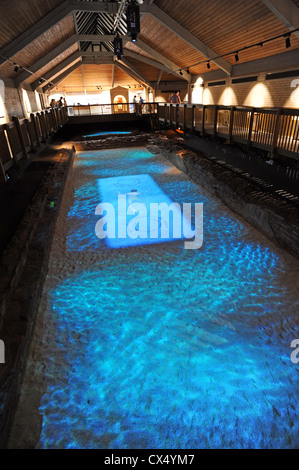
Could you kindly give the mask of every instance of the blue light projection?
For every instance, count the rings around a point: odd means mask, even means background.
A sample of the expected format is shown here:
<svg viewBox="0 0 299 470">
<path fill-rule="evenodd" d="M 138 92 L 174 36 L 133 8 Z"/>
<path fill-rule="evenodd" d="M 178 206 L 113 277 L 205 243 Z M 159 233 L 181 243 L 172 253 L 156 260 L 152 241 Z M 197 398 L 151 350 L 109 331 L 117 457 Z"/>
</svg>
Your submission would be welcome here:
<svg viewBox="0 0 299 470">
<path fill-rule="evenodd" d="M 48 387 L 40 406 L 43 422 L 39 448 L 168 449 L 221 448 L 299 448 L 298 366 L 290 361 L 290 341 L 298 335 L 298 300 L 290 282 L 298 271 L 298 263 L 272 246 L 267 240 L 237 218 L 217 200 L 211 197 L 161 157 L 152 155 L 144 149 L 117 149 L 78 155 L 74 177 L 76 185 L 74 201 L 69 211 L 66 256 L 69 274 L 57 276 L 57 284 L 48 294 L 48 311 L 55 328 L 52 332 L 51 357 L 47 357 Z M 200 250 L 184 250 L 182 242 L 112 250 L 95 238 L 94 230 L 94 208 L 98 203 L 97 178 L 131 175 L 133 166 L 135 174 L 143 174 L 145 169 L 171 199 L 177 202 L 204 202 L 204 244 Z M 51 336 L 45 331 L 47 345 Z"/>
<path fill-rule="evenodd" d="M 131 134 L 133 133 L 129 131 L 101 131 L 103 132 L 98 132 L 91 134 L 84 135 L 82 136 L 83 138 L 99 136 L 119 135 L 124 135 Z"/>
<path fill-rule="evenodd" d="M 99 179 L 97 180 L 101 202 L 95 212 L 101 216 L 96 226 L 96 233 L 99 238 L 104 238 L 109 247 L 116 248 L 165 242 L 187 238 L 191 239 L 195 236 L 192 230 L 191 220 L 185 217 L 185 208 L 175 203 L 163 192 L 150 175 L 133 175 Z"/>
</svg>

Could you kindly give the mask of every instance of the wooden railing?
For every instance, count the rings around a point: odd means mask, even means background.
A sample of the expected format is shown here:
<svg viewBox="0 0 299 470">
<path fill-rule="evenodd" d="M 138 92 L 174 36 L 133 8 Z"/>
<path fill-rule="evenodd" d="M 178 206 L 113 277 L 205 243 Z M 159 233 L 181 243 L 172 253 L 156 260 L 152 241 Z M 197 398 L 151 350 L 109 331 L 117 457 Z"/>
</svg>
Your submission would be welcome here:
<svg viewBox="0 0 299 470">
<path fill-rule="evenodd" d="M 150 102 L 145 102 L 141 104 L 139 103 L 116 103 L 103 104 L 79 105 L 68 106 L 68 113 L 69 117 L 78 116 L 106 115 L 116 114 L 131 113 L 131 114 L 135 113 L 140 115 L 153 114 L 157 113 L 158 103 Z"/>
<path fill-rule="evenodd" d="M 67 107 L 51 108 L 35 113 L 31 113 L 29 119 L 20 119 L 14 116 L 11 122 L 4 124 L 0 126 L 0 181 L 7 181 L 9 175 L 9 171 L 14 167 L 20 167 L 21 159 L 30 159 L 30 153 L 33 153 L 45 143 L 50 135 L 54 133 L 65 123 L 68 118 L 67 113 Z"/>
<path fill-rule="evenodd" d="M 176 128 L 182 128 L 183 130 L 198 131 L 203 135 L 207 134 L 224 138 L 230 143 L 235 142 L 244 143 L 250 146 L 269 151 L 271 155 L 278 154 L 284 155 L 295 158 L 299 158 L 299 109 L 275 108 L 255 108 L 236 106 L 204 105 L 197 105 L 158 103 L 158 117 L 159 121 Z"/>
</svg>

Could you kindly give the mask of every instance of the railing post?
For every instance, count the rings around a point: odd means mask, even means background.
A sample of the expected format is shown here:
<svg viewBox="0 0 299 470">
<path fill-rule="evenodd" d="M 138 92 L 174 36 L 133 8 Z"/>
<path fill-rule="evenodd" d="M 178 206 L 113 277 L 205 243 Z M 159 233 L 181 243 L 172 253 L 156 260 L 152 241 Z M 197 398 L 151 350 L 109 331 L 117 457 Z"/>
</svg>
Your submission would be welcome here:
<svg viewBox="0 0 299 470">
<path fill-rule="evenodd" d="M 12 119 L 13 122 L 17 131 L 18 135 L 21 145 L 23 153 L 23 156 L 28 159 L 29 158 L 27 153 L 25 144 L 22 132 L 21 127 L 19 120 L 19 118 L 15 116 L 13 116 Z"/>
<path fill-rule="evenodd" d="M 35 147 L 36 147 L 34 143 L 34 138 L 33 140 L 32 136 L 30 132 L 29 125 L 29 120 L 27 119 L 25 119 L 26 127 L 27 127 L 27 131 L 29 136 L 31 147 L 31 152 L 35 152 Z"/>
<path fill-rule="evenodd" d="M 249 147 L 251 144 L 252 136 L 253 124 L 254 118 L 255 108 L 252 108 L 251 112 L 249 128 L 248 135 L 247 146 Z"/>
<path fill-rule="evenodd" d="M 216 104 L 214 112 L 214 120 L 213 131 L 215 138 L 217 135 L 217 128 L 218 112 L 218 107 Z"/>
<path fill-rule="evenodd" d="M 205 122 L 205 117 L 206 107 L 207 106 L 203 105 L 203 109 L 202 120 L 202 134 L 203 136 L 205 132 L 204 128 Z"/>
<path fill-rule="evenodd" d="M 187 104 L 184 104 L 184 108 L 183 119 L 183 130 L 185 134 L 186 131 L 186 116 Z"/>
<path fill-rule="evenodd" d="M 191 120 L 192 118 L 191 127 L 191 131 L 193 135 L 195 128 L 195 105 L 192 105 L 192 111 Z"/>
<path fill-rule="evenodd" d="M 272 144 L 271 149 L 271 156 L 273 157 L 274 154 L 276 150 L 277 146 L 278 137 L 279 133 L 279 128 L 280 120 L 282 113 L 282 109 L 279 109 L 277 112 L 275 126 L 274 131 Z"/>
<path fill-rule="evenodd" d="M 231 144 L 232 142 L 232 136 L 233 130 L 234 118 L 235 108 L 233 105 L 231 108 L 230 118 L 229 133 L 228 140 L 228 144 Z"/>
<path fill-rule="evenodd" d="M 175 128 L 177 129 L 179 126 L 179 104 L 175 104 Z"/>
<path fill-rule="evenodd" d="M 31 121 L 32 121 L 35 134 L 37 143 L 36 146 L 36 147 L 40 147 L 40 138 L 39 133 L 37 127 L 36 118 L 34 114 L 32 112 L 30 115 Z"/>
</svg>

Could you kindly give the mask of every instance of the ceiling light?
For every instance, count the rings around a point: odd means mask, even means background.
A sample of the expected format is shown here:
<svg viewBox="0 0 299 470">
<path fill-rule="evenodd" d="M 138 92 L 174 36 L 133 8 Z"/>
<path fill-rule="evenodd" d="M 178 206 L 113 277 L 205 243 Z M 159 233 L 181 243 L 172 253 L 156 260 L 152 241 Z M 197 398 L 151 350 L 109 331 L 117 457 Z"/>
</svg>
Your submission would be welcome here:
<svg viewBox="0 0 299 470">
<path fill-rule="evenodd" d="M 139 5 L 133 3 L 129 4 L 126 10 L 127 28 L 128 35 L 131 36 L 131 40 L 134 42 L 138 41 L 137 40 L 137 36 L 140 31 L 140 12 Z"/>
<path fill-rule="evenodd" d="M 114 50 L 114 54 L 117 56 L 118 60 L 120 60 L 122 55 L 123 55 L 123 51 L 122 38 L 121 39 L 117 32 L 117 34 L 113 41 Z"/>
</svg>

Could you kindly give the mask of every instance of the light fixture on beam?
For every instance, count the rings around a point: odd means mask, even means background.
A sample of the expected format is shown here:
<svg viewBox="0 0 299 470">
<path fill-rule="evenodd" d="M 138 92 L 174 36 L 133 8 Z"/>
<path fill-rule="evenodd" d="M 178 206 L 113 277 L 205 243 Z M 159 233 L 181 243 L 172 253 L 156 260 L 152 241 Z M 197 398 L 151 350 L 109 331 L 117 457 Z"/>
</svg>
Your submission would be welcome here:
<svg viewBox="0 0 299 470">
<path fill-rule="evenodd" d="M 129 4 L 126 11 L 127 27 L 127 32 L 130 37 L 132 42 L 136 42 L 137 40 L 137 35 L 139 34 L 140 30 L 140 10 L 139 5 L 135 4 L 136 3 L 133 3 Z"/>
<path fill-rule="evenodd" d="M 180 75 L 183 75 L 183 73 L 181 69 L 179 71 Z"/>
<path fill-rule="evenodd" d="M 113 41 L 114 50 L 114 54 L 117 56 L 118 60 L 120 60 L 123 54 L 123 50 L 122 37 L 121 39 L 117 32 L 117 34 Z"/>
<path fill-rule="evenodd" d="M 210 69 L 210 61 L 208 61 L 207 64 L 207 68 Z"/>
<path fill-rule="evenodd" d="M 235 61 L 238 62 L 239 60 L 238 50 L 235 54 Z"/>
<path fill-rule="evenodd" d="M 289 32 L 286 36 L 285 44 L 286 48 L 292 47 L 291 46 L 290 34 Z"/>
</svg>

